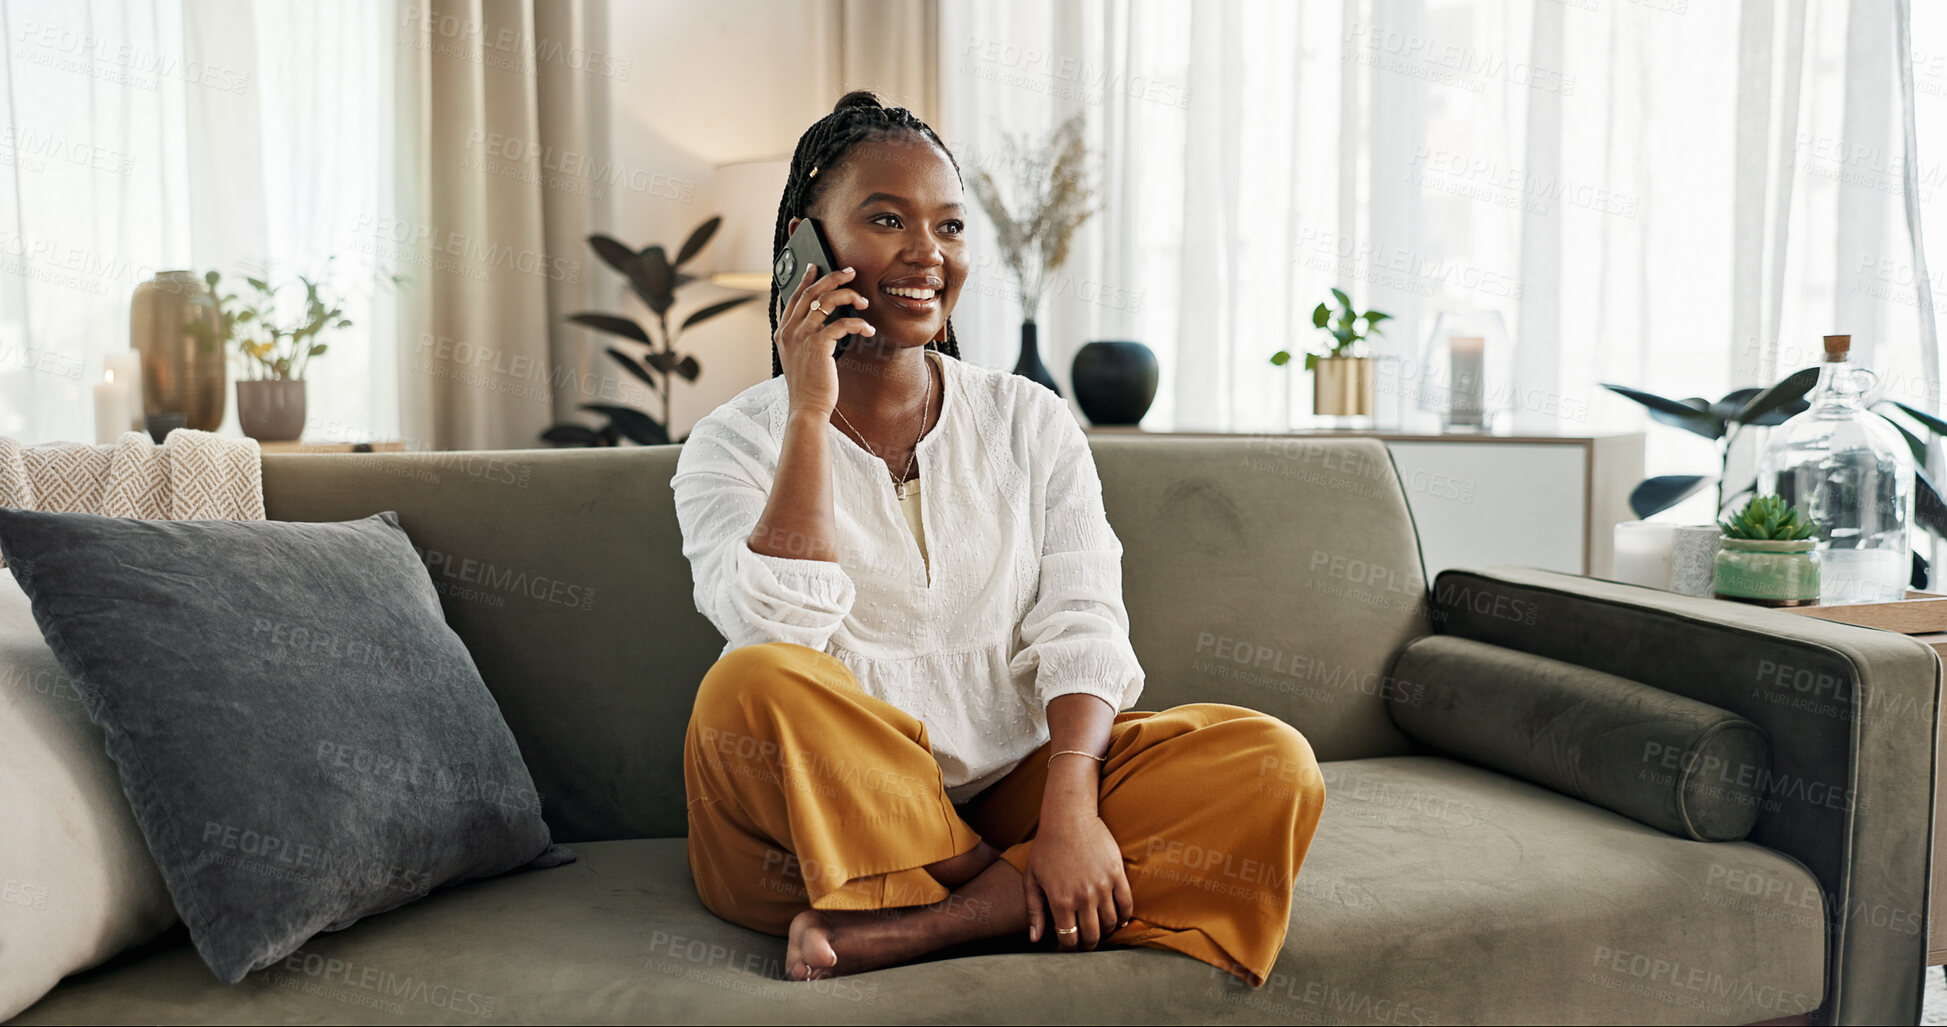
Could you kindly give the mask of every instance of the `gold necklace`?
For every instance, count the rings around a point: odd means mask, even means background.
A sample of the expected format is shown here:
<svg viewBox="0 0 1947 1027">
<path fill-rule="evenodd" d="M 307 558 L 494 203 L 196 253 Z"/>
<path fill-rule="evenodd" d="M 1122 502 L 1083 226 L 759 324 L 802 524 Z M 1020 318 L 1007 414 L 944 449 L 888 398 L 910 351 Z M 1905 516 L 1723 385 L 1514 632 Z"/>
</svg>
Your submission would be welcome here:
<svg viewBox="0 0 1947 1027">
<path fill-rule="evenodd" d="M 905 473 L 910 476 L 914 468 L 917 447 L 927 428 L 927 415 L 930 408 L 932 376 L 932 366 L 930 358 L 923 352 L 922 361 L 926 366 L 927 376 L 926 391 L 923 401 L 921 424 L 912 449 L 909 453 L 909 459 Z M 835 405 L 833 410 L 871 454 L 883 464 L 875 449 Z M 896 475 L 893 479 L 897 499 L 902 501 L 907 497 L 908 481 Z"/>
</svg>

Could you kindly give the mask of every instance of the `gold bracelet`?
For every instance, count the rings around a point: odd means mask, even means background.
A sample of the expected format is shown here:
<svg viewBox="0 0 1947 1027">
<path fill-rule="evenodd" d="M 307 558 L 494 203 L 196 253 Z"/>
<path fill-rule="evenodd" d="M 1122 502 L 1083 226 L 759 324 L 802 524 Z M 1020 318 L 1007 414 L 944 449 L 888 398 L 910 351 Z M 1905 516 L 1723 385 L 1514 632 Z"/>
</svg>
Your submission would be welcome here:
<svg viewBox="0 0 1947 1027">
<path fill-rule="evenodd" d="M 1081 750 L 1061 750 L 1051 754 L 1048 761 L 1049 765 L 1052 765 L 1052 760 L 1056 757 L 1062 755 L 1081 755 L 1100 762 L 1105 762 L 1106 756 L 1095 755 Z"/>
</svg>

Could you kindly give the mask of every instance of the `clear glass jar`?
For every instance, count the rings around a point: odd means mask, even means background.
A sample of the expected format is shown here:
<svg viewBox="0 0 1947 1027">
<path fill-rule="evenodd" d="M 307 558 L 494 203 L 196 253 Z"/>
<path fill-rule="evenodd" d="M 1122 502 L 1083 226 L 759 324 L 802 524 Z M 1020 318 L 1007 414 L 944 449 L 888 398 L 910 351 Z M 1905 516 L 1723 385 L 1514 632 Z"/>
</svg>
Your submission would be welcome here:
<svg viewBox="0 0 1947 1027">
<path fill-rule="evenodd" d="M 1495 311 L 1448 311 L 1440 312 L 1419 359 L 1415 392 L 1420 409 L 1440 414 L 1443 433 L 1498 432 L 1510 422 L 1518 400 L 1513 371 L 1514 353 L 1502 315 Z"/>
<path fill-rule="evenodd" d="M 1827 336 L 1819 383 L 1807 397 L 1811 406 L 1776 429 L 1758 464 L 1757 494 L 1776 493 L 1816 522 L 1821 557 L 1820 604 L 1840 604 L 1902 600 L 1912 575 L 1908 527 L 1913 517 L 1913 457 L 1899 431 L 1867 407 L 1866 396 L 1877 382 L 1873 374 L 1850 363 L 1848 336 Z"/>
</svg>

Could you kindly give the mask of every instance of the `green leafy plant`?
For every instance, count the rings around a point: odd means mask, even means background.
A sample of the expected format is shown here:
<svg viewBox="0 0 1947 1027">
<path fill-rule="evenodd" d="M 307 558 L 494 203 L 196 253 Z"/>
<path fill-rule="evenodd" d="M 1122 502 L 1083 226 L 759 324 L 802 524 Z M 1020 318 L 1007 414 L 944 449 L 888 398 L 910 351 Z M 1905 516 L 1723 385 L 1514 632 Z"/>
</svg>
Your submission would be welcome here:
<svg viewBox="0 0 1947 1027">
<path fill-rule="evenodd" d="M 194 295 L 191 301 L 216 310 L 214 321 L 197 319 L 186 327 L 205 346 L 226 346 L 234 342 L 250 379 L 301 380 L 312 358 L 328 353 L 327 333 L 352 327 L 353 321 L 344 317 L 342 300 L 320 279 L 297 274 L 294 282 L 275 282 L 269 277 L 244 276 L 248 291 L 242 295 L 223 292 L 221 273 L 212 269 L 203 276 L 210 293 Z M 303 296 L 298 316 L 281 321 L 279 296 L 300 288 Z M 397 275 L 387 277 L 395 285 L 405 280 Z"/>
<path fill-rule="evenodd" d="M 568 320 L 623 339 L 625 347 L 605 346 L 605 354 L 657 394 L 661 401 L 661 420 L 639 409 L 615 404 L 583 403 L 581 409 L 606 417 L 606 423 L 597 429 L 574 423 L 557 424 L 542 433 L 541 440 L 564 446 L 614 446 L 622 437 L 643 445 L 668 443 L 673 377 L 694 383 L 702 371 L 695 355 L 679 354 L 675 345 L 685 331 L 757 298 L 748 295 L 712 303 L 691 312 L 672 328 L 671 315 L 681 289 L 698 277 L 680 270 L 703 251 L 721 224 L 721 217 L 711 217 L 692 232 L 672 260 L 660 244 L 637 251 L 606 235 L 592 235 L 587 240 L 600 258 L 626 279 L 632 291 L 653 314 L 655 331 L 632 318 L 610 314 L 585 312 L 572 315 Z"/>
<path fill-rule="evenodd" d="M 1384 334 L 1379 324 L 1391 319 L 1391 315 L 1375 310 L 1356 312 L 1348 295 L 1334 287 L 1331 292 L 1337 308 L 1322 302 L 1314 309 L 1312 319 L 1314 327 L 1326 333 L 1332 339 L 1320 349 L 1305 353 L 1304 367 L 1308 371 L 1315 371 L 1318 359 L 1355 356 L 1354 350 L 1369 337 Z M 1289 350 L 1279 350 L 1269 358 L 1274 366 L 1285 366 L 1293 357 Z"/>
<path fill-rule="evenodd" d="M 1733 517 L 1717 522 L 1726 538 L 1746 540 L 1765 540 L 1796 541 L 1813 538 L 1818 527 L 1815 521 L 1802 516 L 1799 510 L 1785 501 L 1779 494 L 1753 496 Z"/>
<path fill-rule="evenodd" d="M 1630 504 L 1637 517 L 1646 519 L 1715 484 L 1718 488 L 1718 511 L 1756 489 L 1755 477 L 1731 486 L 1727 481 L 1731 445 L 1742 430 L 1752 426 L 1777 426 L 1809 407 L 1804 397 L 1818 382 L 1819 368 L 1811 367 L 1796 372 L 1769 387 L 1738 389 L 1713 402 L 1697 397 L 1678 400 L 1607 382 L 1602 387 L 1644 406 L 1653 420 L 1689 431 L 1717 443 L 1722 471 L 1719 475 L 1668 475 L 1648 477 L 1631 491 Z M 1918 431 L 1947 437 L 1947 422 L 1900 402 L 1880 401 L 1872 411 L 1893 426 L 1907 443 L 1916 465 L 1916 520 L 1933 533 L 1947 537 L 1947 502 L 1925 472 L 1926 446 Z M 1914 422 L 1918 432 L 1892 415 L 1896 412 Z"/>
<path fill-rule="evenodd" d="M 1713 403 L 1700 397 L 1677 400 L 1620 385 L 1603 383 L 1602 387 L 1644 406 L 1652 419 L 1712 440 L 1719 451 L 1719 475 L 1667 475 L 1648 477 L 1632 490 L 1629 502 L 1638 518 L 1646 519 L 1715 484 L 1718 489 L 1716 509 L 1723 512 L 1727 503 L 1755 489 L 1755 478 L 1732 489 L 1726 485 L 1732 447 L 1740 431 L 1749 426 L 1776 426 L 1809 407 L 1803 396 L 1817 383 L 1818 368 L 1806 368 L 1767 388 L 1745 388 L 1732 391 Z"/>
</svg>

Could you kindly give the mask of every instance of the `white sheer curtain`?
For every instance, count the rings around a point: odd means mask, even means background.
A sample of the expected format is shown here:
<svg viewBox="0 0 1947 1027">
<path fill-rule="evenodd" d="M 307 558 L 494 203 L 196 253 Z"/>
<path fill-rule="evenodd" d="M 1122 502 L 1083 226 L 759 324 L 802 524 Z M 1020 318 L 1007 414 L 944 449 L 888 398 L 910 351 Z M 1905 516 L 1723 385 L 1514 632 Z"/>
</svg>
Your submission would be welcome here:
<svg viewBox="0 0 1947 1027">
<path fill-rule="evenodd" d="M 329 436 L 334 425 L 354 425 L 383 437 L 398 432 L 396 342 L 379 277 L 390 270 L 346 246 L 359 225 L 383 214 L 391 186 L 393 5 L 377 0 L 306 4 L 248 0 L 0 0 L 0 366 L 0 433 L 28 441 L 93 438 L 90 386 L 102 378 L 101 356 L 129 348 L 129 297 L 135 286 L 160 269 L 220 269 L 227 276 L 269 269 L 276 277 L 322 273 L 330 257 L 354 327 L 339 334 L 307 373 L 311 428 Z"/>
<path fill-rule="evenodd" d="M 1518 358 L 1520 428 L 1579 432 L 1642 427 L 1641 412 L 1596 384 L 1619 381 L 1676 396 L 1716 396 L 1811 363 L 1824 333 L 1851 332 L 1857 353 L 1915 405 L 1935 406 L 1939 375 L 1931 306 L 1942 290 L 1941 255 L 1924 265 L 1905 211 L 1904 173 L 1916 175 L 1915 223 L 1947 234 L 1947 182 L 1938 142 L 1946 74 L 1941 4 L 1913 13 L 1920 152 L 1909 152 L 1903 123 L 1899 0 L 1307 0 L 1205 0 L 1183 3 L 942 0 L 942 128 L 968 167 L 993 159 L 1002 131 L 1042 131 L 1080 111 L 1103 169 L 1105 211 L 1085 228 L 1065 280 L 1040 315 L 1042 352 L 1064 387 L 1074 351 L 1091 338 L 1136 338 L 1156 350 L 1163 376 L 1147 428 L 1272 430 L 1310 410 L 1304 373 L 1273 372 L 1269 353 L 1315 340 L 1308 313 L 1333 285 L 1396 317 L 1378 351 L 1414 358 L 1442 309 L 1496 309 L 1506 317 Z M 1019 313 L 1008 300 L 990 224 L 975 217 L 976 279 L 955 316 L 965 352 L 984 364 L 1012 366 Z M 1707 468 L 1715 459 L 1704 440 L 1650 427 L 1651 472 Z"/>
</svg>

